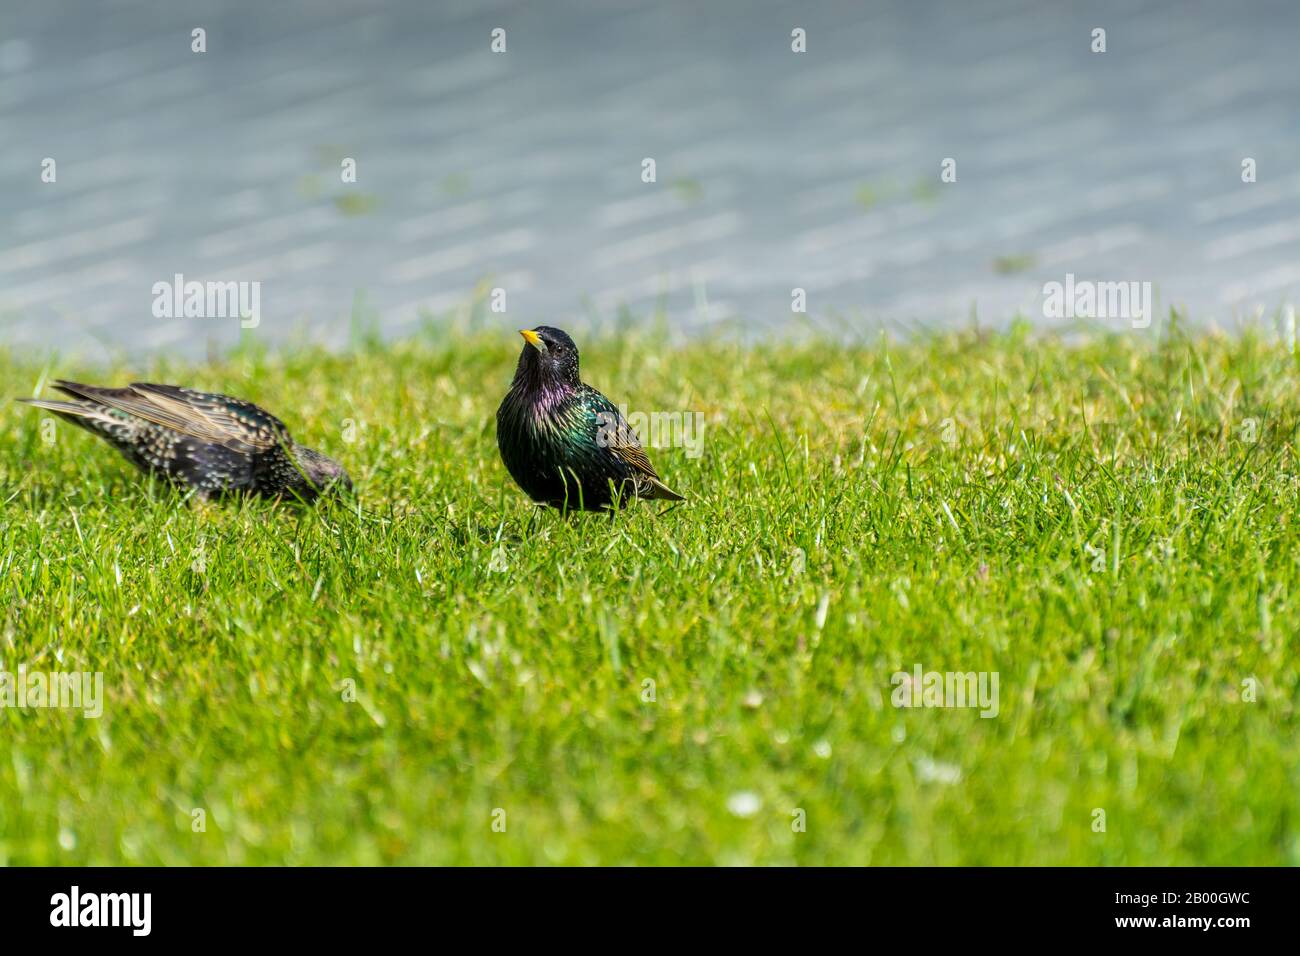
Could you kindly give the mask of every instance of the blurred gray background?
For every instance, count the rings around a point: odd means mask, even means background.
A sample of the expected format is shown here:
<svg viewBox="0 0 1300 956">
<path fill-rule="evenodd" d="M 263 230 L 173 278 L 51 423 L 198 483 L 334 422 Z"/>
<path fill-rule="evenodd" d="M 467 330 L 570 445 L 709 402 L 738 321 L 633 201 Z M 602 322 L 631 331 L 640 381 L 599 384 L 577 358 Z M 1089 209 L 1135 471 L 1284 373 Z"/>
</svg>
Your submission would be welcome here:
<svg viewBox="0 0 1300 956">
<path fill-rule="evenodd" d="M 1225 324 L 1296 299 L 1300 284 L 1300 9 L 1296 0 L 1055 2 L 1036 0 L 810 2 L 641 0 L 206 2 L 45 2 L 0 5 L 0 344 L 90 354 L 127 350 L 194 350 L 238 341 L 238 320 L 154 318 L 152 285 L 182 272 L 187 279 L 261 281 L 261 338 L 345 341 L 355 318 L 398 336 L 417 327 L 423 314 L 461 313 L 488 287 L 507 289 L 506 326 L 613 322 L 624 306 L 640 319 L 660 312 L 676 330 L 914 327 L 1006 322 L 1018 309 L 1041 323 L 1041 284 L 1064 277 L 1151 280 L 1163 305 L 1184 303 L 1196 320 Z M 791 288 L 807 290 L 808 316 L 790 314 Z M 1107 53 L 1090 53 L 1091 28 L 1107 29 Z M 356 158 L 358 183 L 341 183 L 339 161 Z M 957 183 L 939 183 L 943 158 L 957 159 Z M 1241 183 L 1242 158 L 1257 160 L 1258 183 Z M 790 52 L 792 28 L 807 30 L 807 53 Z M 40 182 L 42 158 L 57 160 L 57 183 Z M 192 28 L 207 30 L 207 53 L 191 53 Z M 490 52 L 492 28 L 506 29 L 507 53 Z M 642 158 L 657 160 L 657 183 L 641 182 Z"/>
</svg>

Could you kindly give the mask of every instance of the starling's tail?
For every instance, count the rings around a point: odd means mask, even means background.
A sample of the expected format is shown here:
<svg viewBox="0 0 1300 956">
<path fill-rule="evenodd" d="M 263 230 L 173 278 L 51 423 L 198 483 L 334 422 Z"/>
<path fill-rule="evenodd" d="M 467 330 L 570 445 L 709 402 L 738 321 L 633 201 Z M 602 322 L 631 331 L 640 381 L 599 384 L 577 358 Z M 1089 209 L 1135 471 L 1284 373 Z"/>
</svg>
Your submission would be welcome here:
<svg viewBox="0 0 1300 956">
<path fill-rule="evenodd" d="M 119 421 L 113 418 L 104 407 L 90 402 L 76 401 L 61 401 L 31 398 L 17 398 L 19 402 L 54 412 L 64 419 L 101 436 L 105 434 L 104 426 L 120 425 Z"/>
<path fill-rule="evenodd" d="M 32 398 L 18 397 L 16 401 L 59 413 L 66 416 L 80 415 L 87 410 L 86 406 L 79 402 L 61 401 Z"/>
</svg>

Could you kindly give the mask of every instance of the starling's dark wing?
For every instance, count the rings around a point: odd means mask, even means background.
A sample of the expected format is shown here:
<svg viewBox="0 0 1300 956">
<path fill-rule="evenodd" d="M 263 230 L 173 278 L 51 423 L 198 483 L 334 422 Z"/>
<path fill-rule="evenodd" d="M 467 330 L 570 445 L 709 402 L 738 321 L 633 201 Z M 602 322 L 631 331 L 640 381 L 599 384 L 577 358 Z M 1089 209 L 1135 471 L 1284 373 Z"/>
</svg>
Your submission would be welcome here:
<svg viewBox="0 0 1300 956">
<path fill-rule="evenodd" d="M 148 383 L 134 383 L 127 388 L 105 388 L 58 380 L 54 385 L 64 392 L 89 400 L 193 437 L 245 453 L 267 450 L 290 442 L 289 432 L 283 422 L 253 404 L 224 395 L 201 392 L 181 387 Z"/>
<path fill-rule="evenodd" d="M 605 395 L 585 384 L 583 388 L 587 393 L 587 404 L 598 414 L 598 421 L 603 421 L 606 425 L 604 432 L 606 442 L 604 446 L 642 476 L 647 482 L 638 493 L 641 497 L 671 500 L 686 500 L 666 486 L 653 467 L 635 432 L 626 421 L 619 409 Z M 607 427 L 613 421 L 614 427 Z"/>
</svg>

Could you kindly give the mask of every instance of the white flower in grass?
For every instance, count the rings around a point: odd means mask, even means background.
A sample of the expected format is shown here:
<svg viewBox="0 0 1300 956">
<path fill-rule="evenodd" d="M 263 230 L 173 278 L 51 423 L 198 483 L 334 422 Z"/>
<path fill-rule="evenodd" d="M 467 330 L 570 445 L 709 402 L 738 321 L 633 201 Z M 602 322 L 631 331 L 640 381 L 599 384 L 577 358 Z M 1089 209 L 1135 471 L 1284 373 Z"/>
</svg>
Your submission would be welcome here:
<svg viewBox="0 0 1300 956">
<path fill-rule="evenodd" d="M 957 783 L 961 777 L 961 768 L 954 764 L 935 761 L 925 756 L 916 762 L 916 769 L 918 777 L 924 782 L 930 782 L 948 785 Z"/>
<path fill-rule="evenodd" d="M 727 808 L 730 813 L 738 818 L 747 819 L 756 815 L 762 807 L 761 798 L 755 793 L 751 791 L 739 791 L 729 796 L 727 803 Z"/>
</svg>

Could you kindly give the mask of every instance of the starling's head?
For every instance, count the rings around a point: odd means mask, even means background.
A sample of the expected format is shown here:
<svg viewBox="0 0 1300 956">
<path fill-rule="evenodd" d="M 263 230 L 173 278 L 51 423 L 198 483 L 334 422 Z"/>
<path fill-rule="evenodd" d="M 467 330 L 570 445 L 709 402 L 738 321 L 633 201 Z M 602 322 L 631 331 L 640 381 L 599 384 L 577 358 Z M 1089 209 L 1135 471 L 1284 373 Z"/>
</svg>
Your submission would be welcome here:
<svg viewBox="0 0 1300 956">
<path fill-rule="evenodd" d="M 312 501 L 319 495 L 343 492 L 352 493 L 354 489 L 350 477 L 339 463 L 325 455 L 301 445 L 294 445 L 294 455 L 301 473 L 293 483 L 290 490 L 306 501 Z"/>
<path fill-rule="evenodd" d="M 531 330 L 519 330 L 526 343 L 521 355 L 515 380 L 522 378 L 542 383 L 561 383 L 579 385 L 579 353 L 576 345 L 566 332 L 552 327 L 540 326 Z"/>
</svg>

